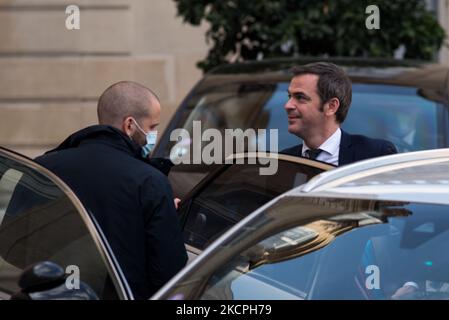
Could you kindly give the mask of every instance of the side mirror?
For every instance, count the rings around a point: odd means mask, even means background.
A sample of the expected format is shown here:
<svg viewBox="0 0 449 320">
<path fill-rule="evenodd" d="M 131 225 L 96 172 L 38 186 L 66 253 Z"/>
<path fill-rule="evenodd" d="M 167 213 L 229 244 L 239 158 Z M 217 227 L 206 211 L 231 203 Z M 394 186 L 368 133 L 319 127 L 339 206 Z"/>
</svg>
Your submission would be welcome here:
<svg viewBox="0 0 449 320">
<path fill-rule="evenodd" d="M 67 284 L 67 278 L 63 268 L 57 264 L 49 261 L 45 261 L 43 262 L 39 262 L 28 267 L 21 274 L 18 284 L 22 291 L 16 293 L 11 296 L 11 300 L 95 300 L 99 299 L 95 292 L 86 284 L 80 280 L 78 288 L 73 288 Z"/>
</svg>

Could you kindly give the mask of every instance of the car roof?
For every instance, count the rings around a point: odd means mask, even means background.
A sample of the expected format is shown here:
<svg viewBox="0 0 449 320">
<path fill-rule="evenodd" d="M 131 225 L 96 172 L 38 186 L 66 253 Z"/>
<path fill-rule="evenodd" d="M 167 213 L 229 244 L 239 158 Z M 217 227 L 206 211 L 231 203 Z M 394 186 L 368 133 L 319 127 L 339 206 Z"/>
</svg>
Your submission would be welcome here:
<svg viewBox="0 0 449 320">
<path fill-rule="evenodd" d="M 367 58 L 335 57 L 300 57 L 296 58 L 279 58 L 259 60 L 254 60 L 220 65 L 209 71 L 209 74 L 224 74 L 247 73 L 265 73 L 271 71 L 275 71 L 288 69 L 294 65 L 301 65 L 316 62 L 325 61 L 334 63 L 343 66 L 376 67 L 380 68 L 401 67 L 418 68 L 429 63 L 424 61 L 414 60 L 400 60 L 381 58 Z"/>
<path fill-rule="evenodd" d="M 286 193 L 287 196 L 329 196 L 353 198 L 358 198 L 400 201 L 427 202 L 449 204 L 449 148 L 445 148 L 390 155 L 366 160 L 325 172 L 313 178 L 307 183 Z"/>
<path fill-rule="evenodd" d="M 404 86 L 408 86 L 439 91 L 443 96 L 447 89 L 447 81 L 449 70 L 449 66 L 440 64 L 420 61 L 406 60 L 382 59 L 342 58 L 308 58 L 271 59 L 222 65 L 210 71 L 205 77 L 209 81 L 217 80 L 218 81 L 230 80 L 235 81 L 255 81 L 259 82 L 276 81 L 288 81 L 291 77 L 290 68 L 296 65 L 301 65 L 313 62 L 324 61 L 335 63 L 345 70 L 353 82 L 362 83 L 374 83 Z"/>
</svg>

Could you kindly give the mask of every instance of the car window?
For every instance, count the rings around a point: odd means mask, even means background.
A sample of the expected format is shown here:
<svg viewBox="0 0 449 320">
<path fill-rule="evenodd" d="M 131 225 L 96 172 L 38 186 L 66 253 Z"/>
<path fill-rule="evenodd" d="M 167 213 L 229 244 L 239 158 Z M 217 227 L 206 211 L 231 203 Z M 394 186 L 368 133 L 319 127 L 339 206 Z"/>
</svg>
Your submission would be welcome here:
<svg viewBox="0 0 449 320">
<path fill-rule="evenodd" d="M 440 100 L 441 93 L 423 90 L 419 88 L 380 84 L 359 83 L 355 82 L 352 87 L 353 95 L 351 107 L 347 117 L 341 127 L 350 133 L 366 135 L 370 137 L 390 140 L 396 144 L 399 152 L 447 147 L 449 142 L 447 135 L 447 119 L 448 107 Z M 300 139 L 287 131 L 287 118 L 284 106 L 287 101 L 287 91 L 289 82 L 237 82 L 231 83 L 223 82 L 218 86 L 214 86 L 205 81 L 189 98 L 173 124 L 173 128 L 185 128 L 193 137 L 192 128 L 193 121 L 201 121 L 203 131 L 209 128 L 223 129 L 228 128 L 278 129 L 278 151 L 301 143 Z M 164 144 L 164 151 L 156 150 L 164 157 L 169 157 L 175 142 Z M 164 135 L 164 139 L 169 139 L 168 135 Z M 271 144 L 267 144 L 267 151 Z"/>
<path fill-rule="evenodd" d="M 308 206 L 309 210 L 324 213 L 333 210 L 340 213 L 326 218 L 317 218 L 300 225 L 288 223 L 287 217 L 295 212 L 280 206 L 269 215 L 284 215 L 277 225 L 277 231 L 262 237 L 253 231 L 253 239 L 262 239 L 247 247 L 242 247 L 251 230 L 269 229 L 267 216 L 248 225 L 240 234 L 226 244 L 227 250 L 238 247 L 243 248 L 229 260 L 216 268 L 208 278 L 201 299 L 317 299 L 386 300 L 414 299 L 418 300 L 449 299 L 449 218 L 447 205 L 418 204 L 385 202 L 366 205 L 367 201 L 335 200 L 316 202 L 315 208 Z M 295 206 L 299 211 L 307 208 L 299 204 Z M 195 278 L 202 276 L 197 272 Z"/>
<path fill-rule="evenodd" d="M 342 127 L 350 132 L 361 133 L 371 137 L 389 140 L 395 144 L 399 152 L 405 152 L 437 148 L 447 146 L 448 141 L 445 137 L 445 124 L 439 121 L 444 119 L 444 106 L 439 103 L 428 98 L 418 88 L 370 84 L 353 84 L 353 93 L 351 109 Z"/>
<path fill-rule="evenodd" d="M 259 171 L 262 165 L 257 164 L 235 164 L 228 167 L 201 188 L 199 192 L 193 196 L 189 205 L 185 207 L 184 217 L 185 221 L 184 235 L 186 243 L 198 248 L 203 249 L 225 231 L 250 213 L 280 194 L 306 182 L 314 176 L 324 171 L 323 170 L 306 164 L 278 159 L 278 169 L 275 175 L 260 175 Z"/>
<path fill-rule="evenodd" d="M 79 280 L 90 286 L 100 298 L 117 298 L 117 293 L 109 279 L 106 266 L 78 210 L 66 193 L 42 173 L 2 154 L 0 156 L 0 291 L 3 299 L 19 291 L 18 280 L 23 270 L 28 266 L 37 262 L 50 261 L 59 265 L 66 271 L 68 275 L 79 274 Z"/>
<path fill-rule="evenodd" d="M 180 164 L 172 167 L 169 173 L 168 177 L 170 184 L 172 187 L 174 196 L 181 199 L 186 199 L 190 191 L 211 173 L 222 166 L 219 164 L 203 165 L 189 164 Z"/>
<path fill-rule="evenodd" d="M 187 99 L 169 126 L 170 129 L 181 128 L 186 129 L 192 139 L 183 140 L 182 147 L 175 141 L 169 141 L 171 129 L 166 131 L 159 144 L 155 156 L 168 158 L 177 154 L 182 154 L 189 149 L 192 155 L 193 135 L 193 121 L 201 121 L 201 133 L 210 128 L 221 130 L 239 128 L 243 131 L 250 129 L 276 129 L 278 139 L 277 152 L 301 143 L 301 139 L 287 131 L 287 117 L 284 108 L 287 98 L 288 81 L 245 82 L 241 81 L 232 82 L 221 80 L 217 86 L 210 79 L 206 79 Z M 370 137 L 389 140 L 395 144 L 399 152 L 449 147 L 448 106 L 440 100 L 441 93 L 417 88 L 391 85 L 355 83 L 353 85 L 353 99 L 347 119 L 342 123 L 342 128 L 352 134 L 362 134 Z M 214 169 L 209 165 L 189 163 L 172 167 L 169 177 L 175 196 L 183 199 L 189 191 Z M 265 146 L 259 147 L 259 151 L 276 151 L 271 149 L 271 131 L 266 131 L 265 142 Z M 223 152 L 223 159 L 230 155 Z M 255 145 L 249 143 L 246 147 Z"/>
</svg>

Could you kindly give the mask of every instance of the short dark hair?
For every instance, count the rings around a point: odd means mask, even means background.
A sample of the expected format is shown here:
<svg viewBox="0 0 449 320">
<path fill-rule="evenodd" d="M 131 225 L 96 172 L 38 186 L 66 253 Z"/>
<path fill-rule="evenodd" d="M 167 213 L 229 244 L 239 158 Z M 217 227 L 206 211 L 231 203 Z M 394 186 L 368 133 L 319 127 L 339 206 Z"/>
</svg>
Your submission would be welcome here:
<svg viewBox="0 0 449 320">
<path fill-rule="evenodd" d="M 332 63 L 324 62 L 317 62 L 301 66 L 296 66 L 291 69 L 294 77 L 307 74 L 313 74 L 318 76 L 317 88 L 317 92 L 320 97 L 322 105 L 333 98 L 338 98 L 340 103 L 339 108 L 336 113 L 336 121 L 341 124 L 346 118 L 352 98 L 352 86 L 349 78 L 343 69 Z"/>
</svg>

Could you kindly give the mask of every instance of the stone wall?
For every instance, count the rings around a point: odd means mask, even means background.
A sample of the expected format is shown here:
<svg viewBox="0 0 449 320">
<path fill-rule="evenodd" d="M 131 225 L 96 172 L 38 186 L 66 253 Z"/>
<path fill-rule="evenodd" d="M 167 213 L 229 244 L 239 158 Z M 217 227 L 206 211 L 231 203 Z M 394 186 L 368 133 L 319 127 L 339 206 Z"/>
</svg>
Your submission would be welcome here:
<svg viewBox="0 0 449 320">
<path fill-rule="evenodd" d="M 112 83 L 122 80 L 138 81 L 153 89 L 160 97 L 163 108 L 161 128 L 162 131 L 179 102 L 200 78 L 202 73 L 194 65 L 207 54 L 207 49 L 204 38 L 206 27 L 196 28 L 183 24 L 181 19 L 177 17 L 174 2 L 167 0 L 0 0 L 0 145 L 33 156 L 56 145 L 69 134 L 83 127 L 96 123 L 96 101 L 103 90 Z M 65 26 L 66 15 L 65 8 L 72 3 L 80 7 L 81 30 L 67 30 Z"/>
<path fill-rule="evenodd" d="M 156 91 L 161 98 L 163 107 L 161 130 L 163 129 L 180 101 L 200 78 L 202 73 L 194 65 L 208 53 L 205 41 L 206 26 L 194 27 L 183 24 L 181 18 L 177 17 L 174 1 L 169 0 L 0 0 L 0 145 L 19 151 L 33 157 L 54 146 L 77 129 L 96 123 L 96 100 L 105 88 L 114 82 L 127 79 L 141 82 Z M 81 30 L 67 30 L 65 26 L 66 15 L 65 8 L 72 4 L 79 5 L 81 12 Z M 449 30 L 449 0 L 437 0 L 438 16 L 443 27 Z M 449 64 L 449 48 L 443 48 L 439 55 L 440 62 Z"/>
</svg>

